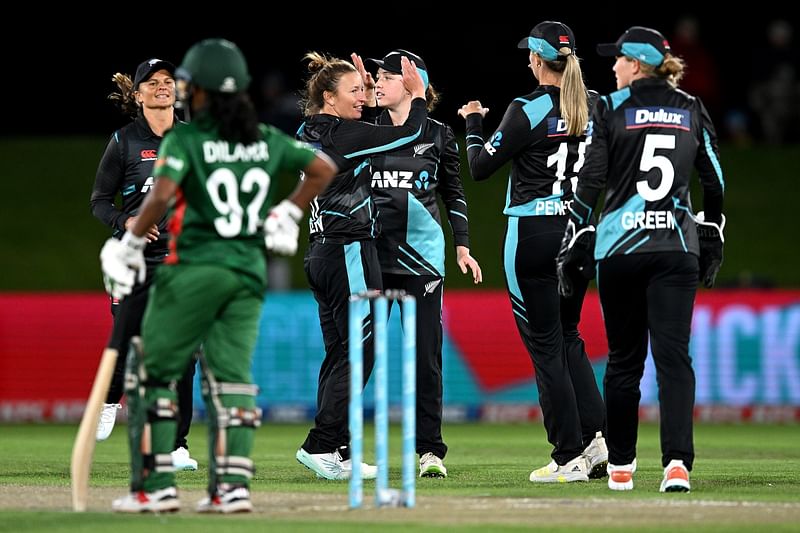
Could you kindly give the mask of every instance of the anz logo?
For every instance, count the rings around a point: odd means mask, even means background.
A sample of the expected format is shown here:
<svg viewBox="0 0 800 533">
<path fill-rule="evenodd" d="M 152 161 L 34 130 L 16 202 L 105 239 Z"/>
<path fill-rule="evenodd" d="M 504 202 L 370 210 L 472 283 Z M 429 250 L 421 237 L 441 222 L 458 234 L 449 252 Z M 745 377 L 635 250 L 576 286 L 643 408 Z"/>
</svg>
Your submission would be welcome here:
<svg viewBox="0 0 800 533">
<path fill-rule="evenodd" d="M 503 136 L 502 131 L 497 131 L 494 135 L 492 139 L 484 144 L 485 149 L 489 155 L 494 155 L 498 147 L 500 147 Z"/>
<path fill-rule="evenodd" d="M 373 188 L 399 188 L 412 189 L 412 184 L 413 172 L 409 171 L 386 170 L 374 172 L 371 184 Z"/>
<path fill-rule="evenodd" d="M 141 190 L 141 193 L 147 193 L 153 187 L 154 183 L 154 177 L 150 176 L 146 180 Z"/>
<path fill-rule="evenodd" d="M 427 190 L 430 184 L 429 174 L 426 170 L 419 173 L 419 177 L 414 183 L 417 188 L 423 190 Z"/>
</svg>

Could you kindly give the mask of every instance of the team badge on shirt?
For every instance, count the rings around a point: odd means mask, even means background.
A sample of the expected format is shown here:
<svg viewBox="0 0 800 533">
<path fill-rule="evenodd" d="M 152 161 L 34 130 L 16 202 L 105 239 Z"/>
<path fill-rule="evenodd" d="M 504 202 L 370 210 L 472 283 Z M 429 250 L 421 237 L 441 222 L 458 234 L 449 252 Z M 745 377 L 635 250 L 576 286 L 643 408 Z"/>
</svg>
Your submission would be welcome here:
<svg viewBox="0 0 800 533">
<path fill-rule="evenodd" d="M 414 157 L 422 155 L 422 154 L 430 148 L 434 146 L 434 143 L 420 143 L 413 146 L 414 153 Z"/>
</svg>

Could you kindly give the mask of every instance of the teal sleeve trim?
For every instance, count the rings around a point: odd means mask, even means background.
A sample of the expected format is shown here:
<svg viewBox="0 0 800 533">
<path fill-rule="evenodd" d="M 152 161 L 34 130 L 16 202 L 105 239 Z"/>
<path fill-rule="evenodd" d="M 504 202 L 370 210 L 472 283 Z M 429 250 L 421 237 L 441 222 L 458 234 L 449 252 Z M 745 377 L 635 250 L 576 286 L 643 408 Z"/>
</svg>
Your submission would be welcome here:
<svg viewBox="0 0 800 533">
<path fill-rule="evenodd" d="M 725 184 L 721 166 L 716 154 L 711 145 L 710 135 L 708 131 L 703 127 L 703 136 L 705 148 L 706 151 L 714 169 L 723 191 L 724 192 L 725 188 Z"/>
</svg>

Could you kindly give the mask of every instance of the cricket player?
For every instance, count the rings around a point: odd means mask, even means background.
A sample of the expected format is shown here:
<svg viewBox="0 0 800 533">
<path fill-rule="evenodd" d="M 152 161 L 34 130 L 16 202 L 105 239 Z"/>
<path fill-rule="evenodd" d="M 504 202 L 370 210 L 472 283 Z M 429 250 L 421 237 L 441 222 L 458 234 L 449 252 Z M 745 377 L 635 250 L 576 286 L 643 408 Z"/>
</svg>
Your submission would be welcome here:
<svg viewBox="0 0 800 533">
<path fill-rule="evenodd" d="M 649 342 L 655 364 L 659 388 L 661 460 L 664 471 L 660 492 L 689 492 L 689 475 L 694 461 L 693 420 L 695 377 L 688 351 L 693 308 L 698 281 L 711 288 L 722 262 L 724 217 L 722 213 L 724 184 L 714 127 L 701 100 L 677 88 L 684 71 L 683 61 L 672 54 L 668 41 L 654 29 L 634 25 L 614 43 L 598 45 L 597 50 L 601 56 L 617 57 L 613 66 L 618 90 L 600 99 L 593 115 L 593 130 L 558 259 L 561 293 L 570 294 L 581 272 L 597 261 L 600 296 L 610 351 L 604 381 L 608 429 L 607 433 L 609 489 L 632 490 L 635 469 L 640 388 Z M 694 217 L 689 191 L 690 176 L 696 168 L 703 188 L 703 211 Z M 595 231 L 591 218 L 601 191 L 606 190 L 602 215 Z"/>
<path fill-rule="evenodd" d="M 138 219 L 120 240 L 109 239 L 100 254 L 111 295 L 124 298 L 144 271 L 148 229 L 161 218 L 172 203 L 168 227 L 171 235 L 169 257 L 156 273 L 142 328 L 142 344 L 129 355 L 128 393 L 132 431 L 131 468 L 134 487 L 142 487 L 113 502 L 112 509 L 119 512 L 166 512 L 180 509 L 173 466 L 169 456 L 176 429 L 177 408 L 174 385 L 197 347 L 203 343 L 204 398 L 209 412 L 210 450 L 208 496 L 199 502 L 198 511 L 227 513 L 252 511 L 249 488 L 254 469 L 250 454 L 261 413 L 256 404 L 257 387 L 252 383 L 251 362 L 266 285 L 266 246 L 280 253 L 296 252 L 302 208 L 329 183 L 337 167 L 328 158 L 271 127 L 260 124 L 246 91 L 251 80 L 244 56 L 235 44 L 221 39 L 207 39 L 190 48 L 176 73 L 193 120 L 176 126 L 165 136 L 154 171 L 156 183 L 141 208 Z M 268 212 L 273 199 L 274 181 L 281 172 L 302 170 L 306 176 L 292 195 Z"/>
</svg>

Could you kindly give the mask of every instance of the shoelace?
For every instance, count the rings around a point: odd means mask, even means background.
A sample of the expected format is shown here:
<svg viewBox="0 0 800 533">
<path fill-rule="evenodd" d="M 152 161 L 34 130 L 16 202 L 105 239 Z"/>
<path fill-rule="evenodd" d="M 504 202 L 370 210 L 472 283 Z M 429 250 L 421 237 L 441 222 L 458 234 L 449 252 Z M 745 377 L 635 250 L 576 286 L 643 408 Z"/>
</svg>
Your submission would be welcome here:
<svg viewBox="0 0 800 533">
<path fill-rule="evenodd" d="M 115 419 L 117 410 L 121 409 L 121 404 L 112 404 L 108 407 L 103 409 L 101 415 L 101 419 L 103 423 L 108 423 Z"/>
<path fill-rule="evenodd" d="M 442 461 L 436 455 L 431 452 L 427 452 L 427 453 L 423 455 L 420 461 L 423 465 L 431 463 L 439 464 Z"/>
</svg>

